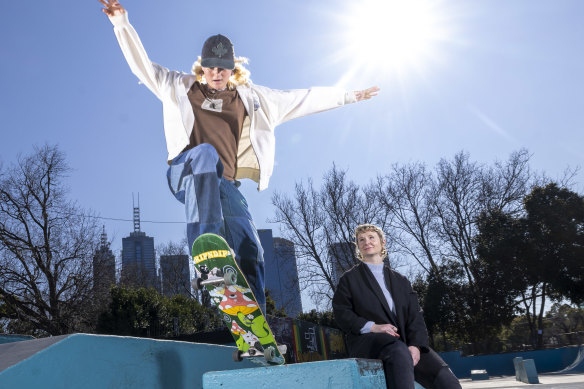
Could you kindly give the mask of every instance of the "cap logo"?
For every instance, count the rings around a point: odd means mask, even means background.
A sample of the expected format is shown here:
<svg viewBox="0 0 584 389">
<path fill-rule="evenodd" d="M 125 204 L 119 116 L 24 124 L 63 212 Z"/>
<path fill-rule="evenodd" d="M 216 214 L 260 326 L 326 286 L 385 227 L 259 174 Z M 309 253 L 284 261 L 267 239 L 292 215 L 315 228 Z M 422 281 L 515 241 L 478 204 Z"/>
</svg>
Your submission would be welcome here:
<svg viewBox="0 0 584 389">
<path fill-rule="evenodd" d="M 212 49 L 212 52 L 217 56 L 220 58 L 229 51 L 225 48 L 224 49 L 223 45 L 221 41 L 217 46 Z"/>
</svg>

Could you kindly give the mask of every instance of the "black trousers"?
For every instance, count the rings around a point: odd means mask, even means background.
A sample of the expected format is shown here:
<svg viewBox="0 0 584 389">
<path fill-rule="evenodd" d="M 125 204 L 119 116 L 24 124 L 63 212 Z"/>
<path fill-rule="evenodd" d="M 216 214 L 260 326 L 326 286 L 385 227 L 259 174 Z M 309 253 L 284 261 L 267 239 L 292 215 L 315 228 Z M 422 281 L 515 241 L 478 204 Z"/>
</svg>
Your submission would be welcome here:
<svg viewBox="0 0 584 389">
<path fill-rule="evenodd" d="M 420 354 L 420 359 L 417 365 L 414 367 L 409 349 L 405 343 L 400 341 L 395 341 L 385 346 L 380 352 L 378 358 L 383 362 L 386 381 L 388 389 L 414 389 L 414 380 L 427 389 L 461 389 L 461 385 L 448 366 L 436 352 L 432 350 L 428 352 Z"/>
</svg>

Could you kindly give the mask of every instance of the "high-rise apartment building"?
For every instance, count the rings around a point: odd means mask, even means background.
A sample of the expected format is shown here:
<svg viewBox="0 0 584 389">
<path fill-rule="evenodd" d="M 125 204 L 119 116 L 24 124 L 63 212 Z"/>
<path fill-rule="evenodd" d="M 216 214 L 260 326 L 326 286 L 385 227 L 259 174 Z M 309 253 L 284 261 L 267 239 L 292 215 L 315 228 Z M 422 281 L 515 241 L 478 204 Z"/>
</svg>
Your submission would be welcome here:
<svg viewBox="0 0 584 389">
<path fill-rule="evenodd" d="M 276 303 L 276 308 L 279 309 L 283 308 L 287 315 L 291 317 L 295 317 L 302 312 L 302 306 L 294 245 L 293 243 L 283 238 L 273 237 L 271 228 L 262 230 L 257 230 L 264 250 L 265 272 L 265 283 L 270 295 Z"/>
</svg>

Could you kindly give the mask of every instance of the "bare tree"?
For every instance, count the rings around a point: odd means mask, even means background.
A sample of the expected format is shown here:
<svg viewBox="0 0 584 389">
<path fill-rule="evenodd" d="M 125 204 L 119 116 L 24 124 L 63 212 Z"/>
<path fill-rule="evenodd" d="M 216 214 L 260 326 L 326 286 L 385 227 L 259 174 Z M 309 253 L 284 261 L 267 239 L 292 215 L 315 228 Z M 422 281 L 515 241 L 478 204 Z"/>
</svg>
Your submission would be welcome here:
<svg viewBox="0 0 584 389">
<path fill-rule="evenodd" d="M 451 162 L 443 159 L 437 164 L 434 200 L 434 205 L 437 216 L 435 229 L 440 239 L 444 242 L 445 254 L 450 260 L 461 263 L 468 281 L 472 285 L 474 279 L 471 269 L 471 263 L 477 259 L 473 249 L 472 238 L 475 233 L 475 219 L 484 207 L 483 196 L 483 168 L 478 163 L 470 161 L 467 153 L 459 152 Z"/>
<path fill-rule="evenodd" d="M 0 171 L 0 297 L 4 302 L 10 320 L 21 325 L 27 332 L 55 335 L 63 334 L 90 326 L 92 316 L 85 314 L 90 306 L 92 287 L 92 257 L 97 241 L 98 229 L 93 219 L 73 202 L 67 199 L 64 181 L 68 168 L 63 153 L 55 146 L 36 147 L 31 155 L 24 157 L 20 156 L 14 165 Z"/>
<path fill-rule="evenodd" d="M 271 201 L 276 208 L 275 218 L 271 222 L 280 223 L 284 229 L 283 233 L 285 238 L 293 242 L 296 248 L 297 261 L 299 272 L 299 278 L 303 288 L 311 288 L 315 291 L 313 299 L 318 300 L 316 295 L 320 295 L 320 291 L 328 291 L 334 284 L 327 258 L 325 238 L 323 231 L 324 225 L 324 216 L 322 211 L 319 207 L 319 200 L 318 193 L 314 190 L 312 181 L 308 180 L 306 186 L 301 183 L 295 185 L 294 199 L 275 191 Z"/>
<path fill-rule="evenodd" d="M 494 167 L 490 168 L 471 161 L 467 153 L 459 152 L 451 161 L 441 160 L 436 167 L 436 177 L 433 196 L 436 216 L 434 228 L 440 242 L 443 255 L 449 260 L 459 263 L 463 268 L 467 281 L 472 288 L 478 275 L 476 266 L 477 260 L 473 239 L 478 232 L 476 227 L 478 218 L 482 212 L 495 209 L 510 214 L 521 212 L 523 198 L 527 193 L 530 187 L 531 174 L 529 168 L 529 153 L 525 150 L 521 150 L 512 154 L 505 163 L 495 162 Z"/>
<path fill-rule="evenodd" d="M 358 224 L 367 223 L 375 223 L 383 227 L 387 225 L 385 209 L 376 206 L 374 201 L 375 195 L 372 187 L 361 188 L 346 178 L 346 171 L 340 170 L 334 167 L 325 174 L 322 190 L 316 191 L 310 178 L 306 184 L 300 183 L 295 185 L 295 193 L 292 199 L 287 196 L 277 192 L 272 196 L 272 202 L 276 209 L 276 214 L 272 222 L 280 223 L 283 228 L 284 237 L 295 244 L 299 271 L 299 279 L 302 287 L 308 290 L 316 306 L 329 306 L 339 277 L 347 270 L 359 261 L 354 257 L 354 246 L 353 231 Z"/>
<path fill-rule="evenodd" d="M 387 211 L 392 217 L 388 219 L 391 232 L 391 238 L 396 248 L 406 256 L 414 258 L 426 273 L 437 272 L 439 259 L 436 234 L 432 227 L 436 215 L 433 205 L 433 188 L 434 184 L 432 175 L 423 163 L 412 163 L 401 166 L 395 163 L 387 175 L 378 177 L 374 185 L 375 189 L 375 201 Z"/>
</svg>

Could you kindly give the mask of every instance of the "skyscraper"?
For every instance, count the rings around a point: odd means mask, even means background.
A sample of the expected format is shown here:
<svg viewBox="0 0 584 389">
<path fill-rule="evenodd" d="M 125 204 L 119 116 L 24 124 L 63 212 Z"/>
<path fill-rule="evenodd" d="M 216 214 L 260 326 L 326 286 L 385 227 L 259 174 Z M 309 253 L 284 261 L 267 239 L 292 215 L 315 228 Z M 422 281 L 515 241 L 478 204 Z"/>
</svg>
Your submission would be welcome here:
<svg viewBox="0 0 584 389">
<path fill-rule="evenodd" d="M 189 256 L 185 254 L 181 255 L 160 255 L 160 264 L 162 287 L 162 293 L 169 297 L 179 294 L 189 297 L 190 295 L 190 281 Z"/>
<path fill-rule="evenodd" d="M 279 309 L 283 308 L 287 315 L 291 317 L 295 317 L 302 312 L 302 307 L 295 251 L 293 243 L 283 238 L 273 238 L 271 229 L 258 230 L 264 252 L 266 288 L 276 303 L 276 308 Z"/>
<path fill-rule="evenodd" d="M 122 262 L 121 283 L 139 287 L 153 287 L 160 292 L 160 285 L 157 273 L 155 257 L 154 241 L 154 237 L 148 237 L 145 233 L 140 231 L 140 212 L 138 203 L 138 207 L 134 206 L 134 232 L 130 233 L 130 236 L 122 239 Z"/>
<path fill-rule="evenodd" d="M 101 238 L 100 245 L 93 257 L 93 286 L 94 296 L 106 296 L 109 292 L 110 287 L 116 284 L 115 270 L 115 257 L 110 247 L 105 231 L 105 227 L 103 227 Z"/>
</svg>

